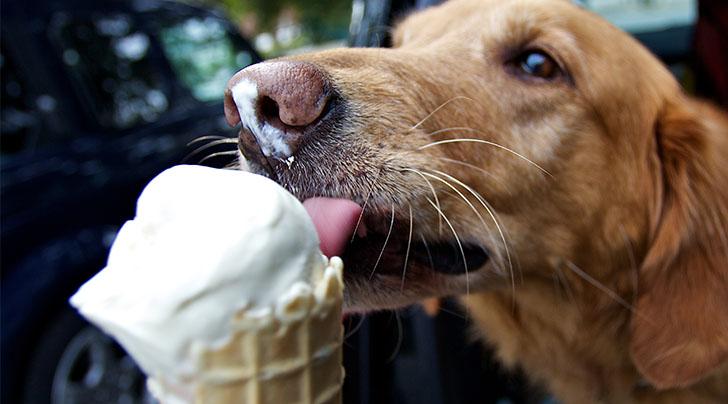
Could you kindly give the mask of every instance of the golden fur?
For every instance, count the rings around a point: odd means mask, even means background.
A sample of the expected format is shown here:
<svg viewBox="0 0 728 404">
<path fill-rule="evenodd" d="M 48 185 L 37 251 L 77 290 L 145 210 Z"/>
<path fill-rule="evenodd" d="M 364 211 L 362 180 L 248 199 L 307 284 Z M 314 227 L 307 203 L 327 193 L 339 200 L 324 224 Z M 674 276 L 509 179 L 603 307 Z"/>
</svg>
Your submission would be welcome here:
<svg viewBox="0 0 728 404">
<path fill-rule="evenodd" d="M 352 311 L 399 306 L 432 295 L 461 294 L 473 320 L 505 364 L 518 365 L 565 403 L 728 402 L 728 121 L 724 113 L 685 95 L 667 69 L 632 38 L 594 15 L 564 0 L 455 0 L 406 18 L 394 31 L 394 49 L 343 49 L 293 57 L 323 69 L 346 104 L 346 114 L 336 131 L 299 152 L 300 166 L 279 173 L 282 182 L 301 198 L 319 195 L 351 198 L 363 204 L 368 229 L 385 232 L 392 216 L 394 238 L 412 244 L 407 231 L 424 241 L 458 237 L 487 247 L 492 259 L 483 267 L 459 276 L 444 275 L 410 263 L 396 272 L 376 268 L 369 277 L 347 275 L 347 303 Z M 507 61 L 527 48 L 549 52 L 566 73 L 553 81 L 528 80 L 514 75 Z M 469 141 L 431 144 L 440 140 L 465 138 Z"/>
</svg>

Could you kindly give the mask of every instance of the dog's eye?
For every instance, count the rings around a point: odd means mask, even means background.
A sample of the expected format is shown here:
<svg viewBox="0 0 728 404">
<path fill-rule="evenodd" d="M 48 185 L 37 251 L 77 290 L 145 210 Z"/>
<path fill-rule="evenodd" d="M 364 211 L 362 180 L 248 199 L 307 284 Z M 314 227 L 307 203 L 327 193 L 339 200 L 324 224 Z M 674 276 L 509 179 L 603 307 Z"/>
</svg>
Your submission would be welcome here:
<svg viewBox="0 0 728 404">
<path fill-rule="evenodd" d="M 515 60 L 515 64 L 521 74 L 548 80 L 554 79 L 560 72 L 560 67 L 549 55 L 541 51 L 526 51 Z"/>
</svg>

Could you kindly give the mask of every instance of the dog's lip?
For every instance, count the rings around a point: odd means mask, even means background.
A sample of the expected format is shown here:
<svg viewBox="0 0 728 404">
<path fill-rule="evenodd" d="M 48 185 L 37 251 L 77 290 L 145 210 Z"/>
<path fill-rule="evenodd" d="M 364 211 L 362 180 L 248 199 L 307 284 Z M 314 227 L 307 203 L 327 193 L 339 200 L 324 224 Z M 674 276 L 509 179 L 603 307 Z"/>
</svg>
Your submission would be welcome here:
<svg viewBox="0 0 728 404">
<path fill-rule="evenodd" d="M 402 277 L 405 272 L 415 277 L 413 270 L 435 272 L 447 275 L 460 275 L 476 271 L 482 267 L 489 259 L 489 254 L 486 248 L 477 242 L 444 237 L 427 240 L 422 236 L 417 234 L 410 236 L 409 225 L 398 228 L 394 226 L 390 233 L 388 224 L 391 219 L 364 214 L 356 234 L 346 246 L 343 257 L 348 273 L 367 276 L 380 275 Z M 381 225 L 384 221 L 388 222 L 385 229 Z"/>
</svg>

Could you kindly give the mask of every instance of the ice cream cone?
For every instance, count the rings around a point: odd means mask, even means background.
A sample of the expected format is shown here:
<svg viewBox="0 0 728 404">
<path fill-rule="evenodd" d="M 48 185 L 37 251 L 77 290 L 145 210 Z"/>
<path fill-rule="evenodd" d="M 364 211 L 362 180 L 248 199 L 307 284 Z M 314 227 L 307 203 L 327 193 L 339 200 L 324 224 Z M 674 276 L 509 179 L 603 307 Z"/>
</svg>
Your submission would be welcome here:
<svg viewBox="0 0 728 404">
<path fill-rule="evenodd" d="M 88 319 L 116 338 L 149 377 L 148 385 L 152 394 L 164 404 L 191 404 L 335 403 L 340 401 L 343 376 L 341 351 L 342 262 L 337 257 L 327 261 L 322 254 L 315 226 L 303 205 L 282 187 L 269 179 L 249 173 L 192 166 L 177 166 L 164 171 L 147 185 L 138 200 L 136 215 L 121 228 L 113 244 L 106 267 L 81 287 L 70 302 Z"/>
<path fill-rule="evenodd" d="M 330 261 L 321 278 L 312 288 L 298 287 L 278 301 L 274 310 L 263 314 L 240 310 L 232 321 L 233 336 L 223 345 L 213 348 L 201 346 L 195 346 L 198 372 L 190 386 L 185 386 L 186 394 L 194 397 L 193 402 L 199 404 L 258 404 L 277 403 L 336 404 L 341 402 L 341 390 L 343 381 L 342 352 L 343 328 L 341 324 L 342 282 L 342 264 L 340 259 L 335 258 Z M 174 389 L 164 383 L 168 393 Z M 173 400 L 165 400 L 163 393 L 160 398 L 165 403 Z"/>
</svg>

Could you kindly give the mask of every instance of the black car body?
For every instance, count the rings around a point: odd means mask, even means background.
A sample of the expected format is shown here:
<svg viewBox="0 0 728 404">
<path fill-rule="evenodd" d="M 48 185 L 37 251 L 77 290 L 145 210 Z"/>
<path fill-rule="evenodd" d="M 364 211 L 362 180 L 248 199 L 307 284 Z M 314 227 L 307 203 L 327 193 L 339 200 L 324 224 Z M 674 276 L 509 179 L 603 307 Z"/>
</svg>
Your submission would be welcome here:
<svg viewBox="0 0 728 404">
<path fill-rule="evenodd" d="M 133 214 L 136 197 L 148 180 L 165 168 L 180 163 L 189 152 L 188 142 L 205 135 L 235 136 L 224 122 L 221 93 L 228 78 L 238 69 L 261 59 L 224 17 L 212 12 L 182 4 L 159 1 L 2 1 L 2 124 L 1 147 L 2 213 L 2 402 L 18 402 L 24 389 L 26 402 L 50 401 L 48 388 L 30 374 L 55 365 L 48 350 L 54 351 L 65 333 L 73 335 L 84 324 L 70 316 L 66 301 L 84 280 L 104 266 L 108 249 L 118 227 Z"/>
</svg>

